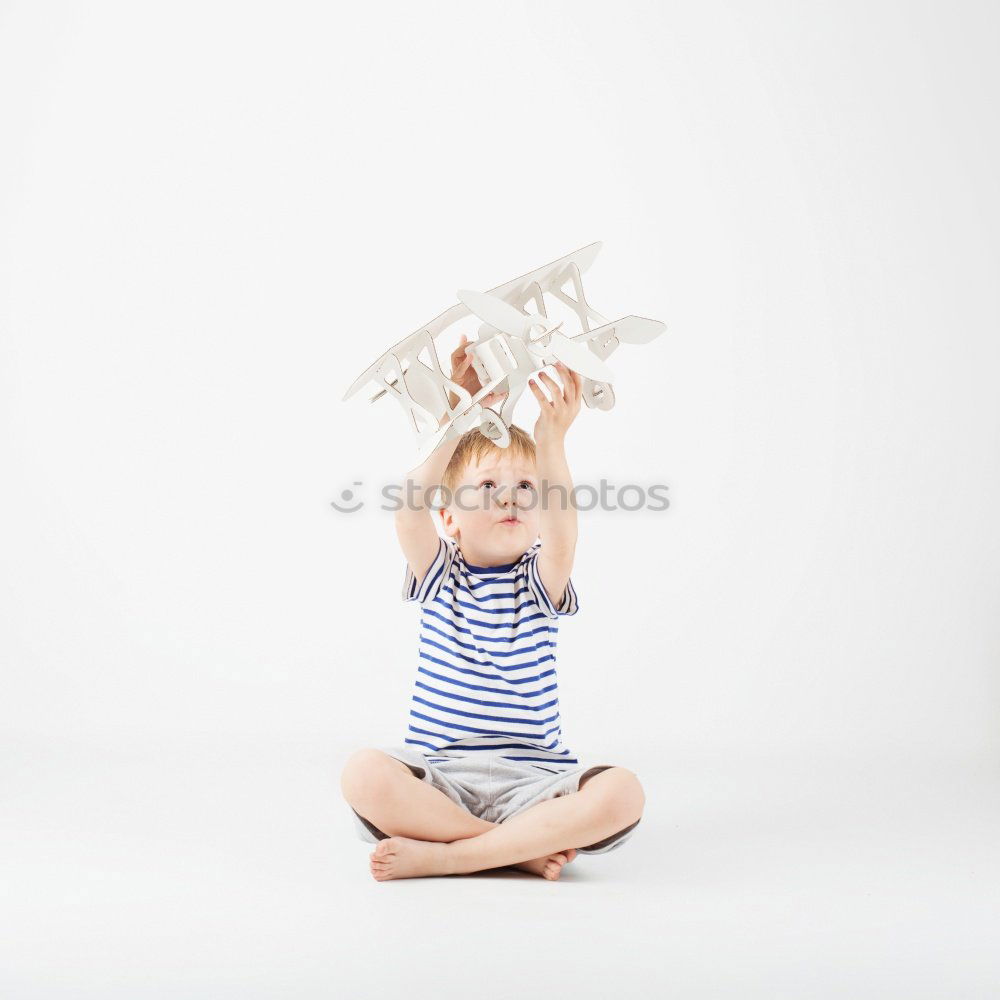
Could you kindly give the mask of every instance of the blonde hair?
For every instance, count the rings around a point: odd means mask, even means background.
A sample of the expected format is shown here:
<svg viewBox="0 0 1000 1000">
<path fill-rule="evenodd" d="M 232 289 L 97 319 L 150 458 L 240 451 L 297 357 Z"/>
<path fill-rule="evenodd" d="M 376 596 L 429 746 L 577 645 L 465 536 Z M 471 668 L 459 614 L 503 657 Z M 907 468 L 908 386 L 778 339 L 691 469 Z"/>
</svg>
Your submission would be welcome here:
<svg viewBox="0 0 1000 1000">
<path fill-rule="evenodd" d="M 442 484 L 451 495 L 456 490 L 467 466 L 473 462 L 479 462 L 488 457 L 499 454 L 510 454 L 516 459 L 521 459 L 536 465 L 536 448 L 535 443 L 529 434 L 521 428 L 513 424 L 509 426 L 510 442 L 507 448 L 500 448 L 490 440 L 476 427 L 461 436 L 442 477 Z"/>
</svg>

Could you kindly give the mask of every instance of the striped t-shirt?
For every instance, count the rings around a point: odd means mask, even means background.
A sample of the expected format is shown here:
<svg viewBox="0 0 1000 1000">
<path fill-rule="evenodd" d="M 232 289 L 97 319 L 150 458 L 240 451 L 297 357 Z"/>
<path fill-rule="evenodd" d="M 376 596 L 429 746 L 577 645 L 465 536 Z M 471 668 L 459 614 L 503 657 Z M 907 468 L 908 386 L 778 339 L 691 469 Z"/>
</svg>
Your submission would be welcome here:
<svg viewBox="0 0 1000 1000">
<path fill-rule="evenodd" d="M 556 668 L 557 616 L 577 614 L 577 595 L 570 580 L 558 606 L 554 606 L 538 575 L 537 558 L 542 542 L 536 541 L 516 562 L 487 568 L 468 564 L 455 541 L 439 538 L 439 549 L 423 580 L 419 582 L 407 563 L 402 600 L 421 603 L 419 659 L 405 742 L 432 760 L 434 751 L 502 750 L 501 756 L 559 772 L 579 765 L 576 756 L 562 744 Z"/>
</svg>

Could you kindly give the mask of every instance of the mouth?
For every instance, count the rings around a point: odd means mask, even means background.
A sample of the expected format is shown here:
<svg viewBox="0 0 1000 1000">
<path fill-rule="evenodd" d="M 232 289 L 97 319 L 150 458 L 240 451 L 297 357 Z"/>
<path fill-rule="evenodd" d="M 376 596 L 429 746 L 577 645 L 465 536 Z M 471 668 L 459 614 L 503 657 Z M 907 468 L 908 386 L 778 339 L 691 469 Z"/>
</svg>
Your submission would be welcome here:
<svg viewBox="0 0 1000 1000">
<path fill-rule="evenodd" d="M 502 520 L 498 523 L 502 525 L 515 526 L 521 523 L 517 518 L 509 518 Z"/>
</svg>

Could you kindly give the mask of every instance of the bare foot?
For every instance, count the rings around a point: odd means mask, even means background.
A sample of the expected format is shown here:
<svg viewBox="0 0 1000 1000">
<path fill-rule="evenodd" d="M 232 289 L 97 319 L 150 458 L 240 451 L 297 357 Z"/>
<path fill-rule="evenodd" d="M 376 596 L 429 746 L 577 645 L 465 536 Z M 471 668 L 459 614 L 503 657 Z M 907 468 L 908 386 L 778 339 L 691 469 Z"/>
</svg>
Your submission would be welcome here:
<svg viewBox="0 0 1000 1000">
<path fill-rule="evenodd" d="M 552 880 L 558 880 L 564 865 L 575 858 L 577 851 L 571 848 L 565 851 L 509 866 L 521 870 Z"/>
<path fill-rule="evenodd" d="M 447 843 L 423 841 L 397 836 L 380 840 L 370 855 L 370 866 L 373 877 L 380 881 L 402 878 L 446 875 L 451 874 Z"/>
</svg>

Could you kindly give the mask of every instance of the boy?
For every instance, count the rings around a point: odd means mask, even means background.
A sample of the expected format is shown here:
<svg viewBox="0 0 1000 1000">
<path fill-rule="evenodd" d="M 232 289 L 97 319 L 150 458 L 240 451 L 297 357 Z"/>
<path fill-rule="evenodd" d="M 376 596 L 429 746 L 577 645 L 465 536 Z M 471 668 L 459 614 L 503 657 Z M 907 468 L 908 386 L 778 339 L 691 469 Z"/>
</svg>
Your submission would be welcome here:
<svg viewBox="0 0 1000 1000">
<path fill-rule="evenodd" d="M 581 376 L 557 363 L 562 385 L 542 372 L 551 402 L 534 379 L 528 382 L 541 407 L 533 440 L 512 425 L 510 446 L 500 450 L 475 429 L 441 444 L 411 475 L 410 499 L 395 515 L 396 530 L 407 563 L 402 599 L 421 603 L 420 658 L 405 746 L 359 750 L 346 762 L 341 783 L 361 839 L 377 844 L 369 859 L 375 880 L 464 873 L 510 865 L 554 881 L 576 853 L 604 853 L 624 844 L 640 821 L 645 796 L 633 771 L 605 764 L 585 768 L 561 740 L 555 659 L 558 616 L 575 614 L 579 607 L 570 577 L 578 527 L 563 439 L 581 404 Z M 480 388 L 464 338 L 452 356 L 452 379 L 474 395 Z M 449 491 L 439 515 L 446 539 L 439 537 L 428 505 L 439 485 Z M 491 393 L 484 406 L 503 398 Z"/>
</svg>

